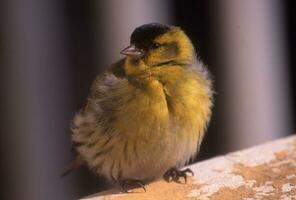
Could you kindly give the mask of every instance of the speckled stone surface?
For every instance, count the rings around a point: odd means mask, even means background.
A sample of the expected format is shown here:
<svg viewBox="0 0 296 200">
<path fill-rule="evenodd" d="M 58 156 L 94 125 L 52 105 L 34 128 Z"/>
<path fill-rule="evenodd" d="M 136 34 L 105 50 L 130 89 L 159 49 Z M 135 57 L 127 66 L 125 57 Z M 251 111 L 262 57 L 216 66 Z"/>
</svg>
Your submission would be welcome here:
<svg viewBox="0 0 296 200">
<path fill-rule="evenodd" d="M 138 199 L 145 200 L 185 199 L 208 200 L 219 200 L 223 199 L 230 200 L 296 200 L 296 135 L 290 137 L 278 140 L 244 150 L 218 157 L 189 166 L 194 171 L 195 176 L 188 179 L 187 184 L 181 183 L 168 183 L 161 180 L 150 184 L 146 186 L 147 193 L 140 189 L 134 189 L 127 193 L 121 193 L 120 190 L 112 190 L 82 198 L 86 200 L 134 200 Z"/>
</svg>

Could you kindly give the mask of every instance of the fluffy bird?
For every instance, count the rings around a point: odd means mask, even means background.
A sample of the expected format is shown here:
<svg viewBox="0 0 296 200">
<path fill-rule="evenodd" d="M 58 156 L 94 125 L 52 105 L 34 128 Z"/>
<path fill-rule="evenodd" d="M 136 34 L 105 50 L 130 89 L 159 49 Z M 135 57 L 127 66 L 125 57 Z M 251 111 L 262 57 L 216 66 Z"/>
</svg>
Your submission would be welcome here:
<svg viewBox="0 0 296 200">
<path fill-rule="evenodd" d="M 133 31 L 130 40 L 130 45 L 121 52 L 125 57 L 109 67 L 103 74 L 97 76 L 92 86 L 88 97 L 86 106 L 74 117 L 72 129 L 72 141 L 77 154 L 74 166 L 85 165 L 97 174 L 103 175 L 109 180 L 119 184 L 123 187 L 130 184 L 135 184 L 143 187 L 145 183 L 152 181 L 163 176 L 168 181 L 178 181 L 180 177 L 186 178 L 190 169 L 180 170 L 198 152 L 211 115 L 212 99 L 212 86 L 207 69 L 197 58 L 195 50 L 192 43 L 185 33 L 178 27 L 164 25 L 156 23 L 141 25 Z"/>
</svg>

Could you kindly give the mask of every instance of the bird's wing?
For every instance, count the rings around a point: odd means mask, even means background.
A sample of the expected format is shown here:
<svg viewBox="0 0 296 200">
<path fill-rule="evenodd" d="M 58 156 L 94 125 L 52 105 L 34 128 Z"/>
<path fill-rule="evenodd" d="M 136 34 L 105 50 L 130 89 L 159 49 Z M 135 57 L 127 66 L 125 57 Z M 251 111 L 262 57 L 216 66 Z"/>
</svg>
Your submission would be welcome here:
<svg viewBox="0 0 296 200">
<path fill-rule="evenodd" d="M 125 59 L 121 59 L 115 63 L 110 66 L 105 72 L 97 76 L 92 85 L 90 91 L 90 95 L 89 93 L 87 104 L 85 107 L 84 111 L 86 112 L 90 111 L 91 112 L 100 112 L 94 108 L 98 105 L 100 106 L 103 103 L 100 103 L 111 95 L 109 91 L 117 85 L 120 80 L 121 79 L 125 79 L 126 77 L 124 69 L 124 65 Z"/>
<path fill-rule="evenodd" d="M 97 76 L 92 85 L 90 89 L 90 93 L 88 97 L 86 106 L 80 112 L 76 114 L 73 121 L 74 129 L 71 130 L 74 134 L 77 130 L 80 135 L 99 130 L 106 132 L 118 110 L 118 108 L 121 104 L 121 98 L 126 95 L 120 93 L 125 90 L 121 88 L 125 86 L 121 83 L 126 82 L 126 79 L 123 67 L 124 65 L 124 58 L 115 63 L 110 66 L 105 72 Z"/>
<path fill-rule="evenodd" d="M 115 63 L 110 66 L 105 72 L 97 76 L 93 83 L 91 87 L 86 106 L 75 115 L 71 129 L 72 129 L 72 138 L 73 144 L 72 148 L 74 151 L 76 147 L 84 143 L 93 131 L 100 127 L 100 130 L 107 130 L 109 126 L 108 124 L 112 119 L 113 114 L 116 107 L 116 99 L 111 91 L 118 85 L 120 80 L 125 79 L 124 67 L 124 58 Z M 75 159 L 66 169 L 62 175 L 62 177 L 67 175 L 73 170 L 79 167 L 84 164 L 84 160 L 79 156 L 76 151 L 72 153 L 76 154 Z"/>
</svg>

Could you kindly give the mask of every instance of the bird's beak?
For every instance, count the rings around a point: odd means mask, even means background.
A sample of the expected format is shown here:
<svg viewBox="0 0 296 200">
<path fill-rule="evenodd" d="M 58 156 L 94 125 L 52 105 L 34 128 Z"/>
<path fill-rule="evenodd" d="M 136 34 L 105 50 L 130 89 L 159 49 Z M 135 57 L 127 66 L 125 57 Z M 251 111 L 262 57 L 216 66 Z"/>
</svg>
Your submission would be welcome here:
<svg viewBox="0 0 296 200">
<path fill-rule="evenodd" d="M 143 57 L 144 53 L 143 51 L 137 48 L 133 45 L 131 45 L 123 49 L 120 53 L 124 55 L 129 56 L 133 58 L 138 59 L 142 57 Z"/>
</svg>

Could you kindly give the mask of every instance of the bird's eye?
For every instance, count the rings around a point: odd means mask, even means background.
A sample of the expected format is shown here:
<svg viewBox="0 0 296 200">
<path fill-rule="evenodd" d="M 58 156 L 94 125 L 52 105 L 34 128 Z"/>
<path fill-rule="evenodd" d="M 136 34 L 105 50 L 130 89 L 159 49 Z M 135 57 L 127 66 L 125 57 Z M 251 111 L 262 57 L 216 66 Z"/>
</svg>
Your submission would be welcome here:
<svg viewBox="0 0 296 200">
<path fill-rule="evenodd" d="M 161 45 L 158 43 L 153 43 L 151 47 L 153 49 L 159 48 Z"/>
</svg>

